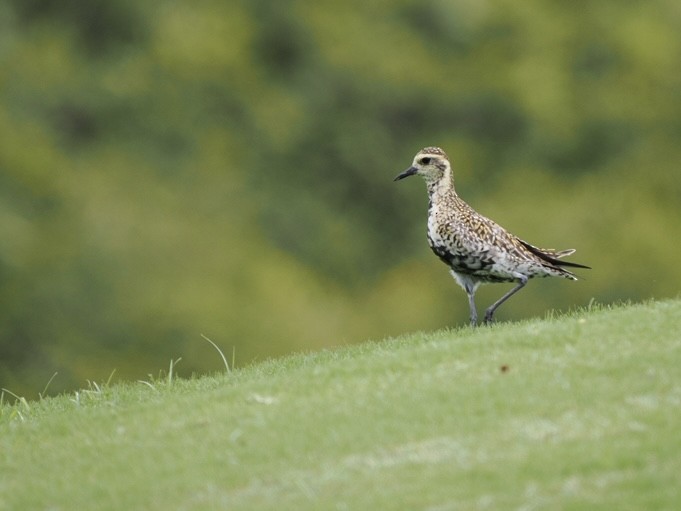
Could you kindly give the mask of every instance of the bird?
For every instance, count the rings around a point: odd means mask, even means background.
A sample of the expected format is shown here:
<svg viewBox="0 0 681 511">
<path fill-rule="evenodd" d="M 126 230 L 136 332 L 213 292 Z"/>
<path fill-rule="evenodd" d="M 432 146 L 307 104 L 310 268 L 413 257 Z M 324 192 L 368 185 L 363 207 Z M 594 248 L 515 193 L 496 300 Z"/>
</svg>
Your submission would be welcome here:
<svg viewBox="0 0 681 511">
<path fill-rule="evenodd" d="M 539 248 L 512 234 L 492 220 L 478 213 L 456 194 L 451 163 L 444 150 L 438 147 L 426 147 L 416 154 L 411 166 L 394 178 L 395 182 L 413 175 L 420 175 L 425 182 L 429 198 L 427 229 L 428 244 L 435 255 L 449 267 L 451 275 L 467 294 L 470 311 L 470 325 L 475 326 L 479 323 L 474 294 L 480 285 L 486 283 L 515 283 L 516 285 L 485 310 L 483 324 L 490 324 L 497 309 L 512 296 L 522 289 L 532 277 L 560 277 L 576 281 L 578 276 L 564 267 L 587 269 L 592 269 L 586 265 L 560 260 L 574 253 L 574 249 L 559 250 Z"/>
</svg>

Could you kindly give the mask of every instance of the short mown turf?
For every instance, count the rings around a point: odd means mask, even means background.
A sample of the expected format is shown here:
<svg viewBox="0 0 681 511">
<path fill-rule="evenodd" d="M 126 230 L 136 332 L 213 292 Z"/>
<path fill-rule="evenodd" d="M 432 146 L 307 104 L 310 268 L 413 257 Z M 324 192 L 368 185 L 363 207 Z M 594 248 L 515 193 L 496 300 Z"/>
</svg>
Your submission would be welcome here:
<svg viewBox="0 0 681 511">
<path fill-rule="evenodd" d="M 679 300 L 579 312 L 559 318 L 417 334 L 338 350 L 274 360 L 229 373 L 188 380 L 168 378 L 140 383 L 91 386 L 85 391 L 34 402 L 18 401 L 5 392 L 0 410 L 0 509 L 7 509 L 281 510 L 532 509 L 679 509 L 681 495 L 681 304 Z"/>
</svg>

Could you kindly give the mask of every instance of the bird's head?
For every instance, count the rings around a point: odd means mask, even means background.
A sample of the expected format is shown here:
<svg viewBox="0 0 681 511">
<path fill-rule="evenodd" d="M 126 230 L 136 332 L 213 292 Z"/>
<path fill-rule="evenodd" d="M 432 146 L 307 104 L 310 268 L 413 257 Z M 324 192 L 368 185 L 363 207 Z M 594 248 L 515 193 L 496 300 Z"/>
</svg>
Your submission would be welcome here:
<svg viewBox="0 0 681 511">
<path fill-rule="evenodd" d="M 415 174 L 422 176 L 427 183 L 435 183 L 440 181 L 451 173 L 450 162 L 445 152 L 440 147 L 426 147 L 417 153 L 411 166 L 395 178 L 395 181 L 400 180 Z"/>
</svg>

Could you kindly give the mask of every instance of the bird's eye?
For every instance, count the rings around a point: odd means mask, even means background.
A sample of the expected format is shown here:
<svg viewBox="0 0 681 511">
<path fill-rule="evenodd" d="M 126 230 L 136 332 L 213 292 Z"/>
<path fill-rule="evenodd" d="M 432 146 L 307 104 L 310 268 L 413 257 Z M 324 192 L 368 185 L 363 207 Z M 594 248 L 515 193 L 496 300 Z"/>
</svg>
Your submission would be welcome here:
<svg viewBox="0 0 681 511">
<path fill-rule="evenodd" d="M 428 165 L 431 161 L 431 158 L 429 157 L 425 157 L 420 160 L 420 163 L 424 165 Z"/>
</svg>

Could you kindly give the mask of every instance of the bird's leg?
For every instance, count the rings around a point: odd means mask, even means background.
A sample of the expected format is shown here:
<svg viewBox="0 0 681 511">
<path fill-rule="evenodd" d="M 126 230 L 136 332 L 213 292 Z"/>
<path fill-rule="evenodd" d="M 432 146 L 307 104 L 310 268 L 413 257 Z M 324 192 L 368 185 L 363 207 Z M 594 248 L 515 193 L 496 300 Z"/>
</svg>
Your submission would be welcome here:
<svg viewBox="0 0 681 511">
<path fill-rule="evenodd" d="M 519 283 L 513 288 L 505 294 L 498 300 L 491 305 L 485 312 L 484 323 L 488 324 L 492 322 L 493 315 L 497 308 L 512 296 L 526 285 L 528 281 L 528 277 L 522 275 L 518 275 Z"/>
<path fill-rule="evenodd" d="M 468 275 L 459 273 L 451 269 L 450 272 L 457 282 L 464 290 L 467 294 L 469 302 L 470 312 L 470 322 L 471 326 L 476 326 L 478 317 L 474 299 L 475 293 L 480 283 L 476 281 Z"/>
<path fill-rule="evenodd" d="M 471 290 L 467 290 L 468 297 L 469 301 L 470 313 L 470 322 L 471 326 L 477 326 L 477 310 L 474 299 L 475 289 Z"/>
</svg>

